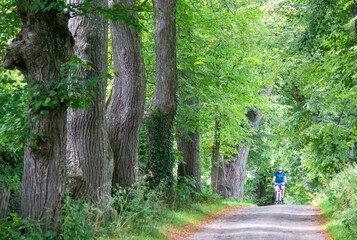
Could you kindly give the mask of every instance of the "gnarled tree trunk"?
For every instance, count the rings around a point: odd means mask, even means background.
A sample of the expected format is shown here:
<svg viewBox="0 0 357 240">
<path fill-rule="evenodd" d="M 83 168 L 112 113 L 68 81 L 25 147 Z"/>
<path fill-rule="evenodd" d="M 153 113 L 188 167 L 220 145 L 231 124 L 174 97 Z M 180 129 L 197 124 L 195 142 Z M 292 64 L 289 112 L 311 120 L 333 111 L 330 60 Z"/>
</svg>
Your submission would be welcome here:
<svg viewBox="0 0 357 240">
<path fill-rule="evenodd" d="M 240 145 L 235 145 L 238 154 L 233 154 L 230 158 L 233 160 L 225 162 L 225 167 L 227 175 L 227 182 L 228 196 L 232 198 L 237 198 L 241 200 L 245 199 L 244 198 L 244 188 L 246 176 L 246 170 L 249 153 L 250 147 L 249 143 L 248 146 Z M 262 118 L 262 115 L 258 111 L 260 110 L 250 110 L 246 115 L 253 127 L 257 129 Z M 261 94 L 268 96 L 271 94 L 271 87 L 260 93 Z"/>
<path fill-rule="evenodd" d="M 237 145 L 235 150 L 239 153 L 237 154 L 233 154 L 231 160 L 232 161 L 227 161 L 225 164 L 227 183 L 228 196 L 232 198 L 237 198 L 241 200 L 243 200 L 244 196 L 244 187 L 246 175 L 246 169 L 249 152 L 250 145 L 246 147 L 241 147 Z"/>
<path fill-rule="evenodd" d="M 109 162 L 107 158 L 107 134 L 106 129 L 105 106 L 107 79 L 106 75 L 108 66 L 107 60 L 108 42 L 108 21 L 104 19 L 104 15 L 97 10 L 98 7 L 107 7 L 107 0 L 91 0 L 90 13 L 86 16 L 73 16 L 69 21 L 69 28 L 75 40 L 74 53 L 81 59 L 85 61 L 91 66 L 90 70 L 82 66 L 78 67 L 76 75 L 80 78 L 80 84 L 85 85 L 94 80 L 99 82 L 93 88 L 94 95 L 89 98 L 88 110 L 82 109 L 75 109 L 69 108 L 67 112 L 67 173 L 68 177 L 71 182 L 70 187 L 71 192 L 75 198 L 90 198 L 92 202 L 102 201 L 103 204 L 108 200 L 110 185 L 107 180 Z M 84 3 L 84 0 L 70 0 L 69 3 L 75 5 Z"/>
<path fill-rule="evenodd" d="M 29 131 L 33 133 L 24 148 L 24 161 L 22 185 L 21 210 L 23 218 L 29 217 L 36 220 L 51 215 L 56 225 L 61 205 L 61 195 L 64 191 L 63 184 L 64 180 L 66 156 L 66 119 L 67 111 L 66 102 L 62 102 L 57 95 L 51 96 L 48 91 L 56 91 L 57 86 L 61 79 L 60 69 L 63 63 L 68 62 L 72 54 L 73 39 L 68 29 L 68 16 L 56 9 L 33 11 L 29 8 L 24 7 L 24 3 L 18 10 L 23 21 L 22 29 L 15 39 L 6 55 L 3 66 L 8 69 L 12 69 L 16 67 L 22 72 L 29 82 L 40 94 L 30 99 L 30 106 L 46 99 L 52 103 L 53 107 L 42 105 L 38 108 L 30 108 L 28 115 Z M 47 6 L 57 2 L 54 0 L 42 1 Z M 24 1 L 28 4 L 34 3 L 34 0 Z"/>
<path fill-rule="evenodd" d="M 173 124 L 176 113 L 177 74 L 176 55 L 176 0 L 153 0 L 155 20 L 155 42 L 156 64 L 156 82 L 154 95 L 151 108 L 148 119 L 147 131 L 148 145 L 148 169 L 153 175 L 153 187 L 159 185 L 161 181 L 166 179 L 167 186 L 172 186 L 174 162 L 172 152 Z"/>
<path fill-rule="evenodd" d="M 110 21 L 111 27 L 112 45 L 115 71 L 119 73 L 119 76 L 115 76 L 108 109 L 108 133 L 110 142 L 114 155 L 114 169 L 112 183 L 114 188 L 117 184 L 126 188 L 131 186 L 136 180 L 138 169 L 138 150 L 140 127 L 142 122 L 144 111 L 146 89 L 145 68 L 142 49 L 141 35 L 133 28 L 122 22 L 114 21 Z M 118 0 L 109 4 L 119 4 L 130 9 L 136 6 L 137 0 Z M 137 14 L 132 11 L 132 16 L 136 18 Z"/>
</svg>

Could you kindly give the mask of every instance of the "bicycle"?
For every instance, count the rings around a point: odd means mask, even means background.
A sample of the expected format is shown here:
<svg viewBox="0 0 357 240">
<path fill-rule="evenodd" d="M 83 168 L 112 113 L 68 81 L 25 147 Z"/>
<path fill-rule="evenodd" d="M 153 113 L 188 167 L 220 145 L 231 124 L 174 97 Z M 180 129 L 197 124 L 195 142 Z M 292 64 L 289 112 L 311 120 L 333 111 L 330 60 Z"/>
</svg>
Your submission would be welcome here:
<svg viewBox="0 0 357 240">
<path fill-rule="evenodd" d="M 282 186 L 285 186 L 285 183 L 275 183 L 274 186 L 278 186 L 277 195 L 276 193 L 277 204 L 280 205 L 282 204 L 282 200 L 281 189 Z"/>
</svg>

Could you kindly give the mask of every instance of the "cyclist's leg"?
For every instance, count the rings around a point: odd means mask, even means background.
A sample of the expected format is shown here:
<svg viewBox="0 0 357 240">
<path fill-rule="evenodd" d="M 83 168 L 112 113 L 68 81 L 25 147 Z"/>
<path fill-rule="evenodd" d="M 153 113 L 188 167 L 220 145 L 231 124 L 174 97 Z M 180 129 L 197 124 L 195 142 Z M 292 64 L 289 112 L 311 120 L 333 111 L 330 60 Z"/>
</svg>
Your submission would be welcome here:
<svg viewBox="0 0 357 240">
<path fill-rule="evenodd" d="M 277 195 L 278 187 L 280 187 L 276 185 L 274 186 L 275 188 L 275 198 L 277 201 Z"/>
<path fill-rule="evenodd" d="M 281 186 L 281 190 L 282 198 L 284 198 L 285 186 Z"/>
</svg>

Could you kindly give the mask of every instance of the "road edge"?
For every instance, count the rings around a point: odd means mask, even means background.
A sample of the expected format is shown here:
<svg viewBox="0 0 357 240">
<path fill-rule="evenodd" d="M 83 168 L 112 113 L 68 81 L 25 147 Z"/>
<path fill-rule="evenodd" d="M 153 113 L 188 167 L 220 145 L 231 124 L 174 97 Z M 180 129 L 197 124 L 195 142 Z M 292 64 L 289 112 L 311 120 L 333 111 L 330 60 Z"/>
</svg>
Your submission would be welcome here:
<svg viewBox="0 0 357 240">
<path fill-rule="evenodd" d="M 319 230 L 324 236 L 326 240 L 332 240 L 334 239 L 328 231 L 327 226 L 327 219 L 325 215 L 321 212 L 321 206 L 317 206 L 317 208 L 315 210 L 316 215 L 315 220 L 318 226 Z"/>
<path fill-rule="evenodd" d="M 211 213 L 202 220 L 200 220 L 192 224 L 189 224 L 181 226 L 174 226 L 170 227 L 166 230 L 165 237 L 169 240 L 184 240 L 196 233 L 201 231 L 204 227 L 214 221 L 219 219 L 224 216 L 232 214 L 242 208 L 249 207 L 247 206 L 229 206 L 222 208 L 220 211 Z"/>
</svg>

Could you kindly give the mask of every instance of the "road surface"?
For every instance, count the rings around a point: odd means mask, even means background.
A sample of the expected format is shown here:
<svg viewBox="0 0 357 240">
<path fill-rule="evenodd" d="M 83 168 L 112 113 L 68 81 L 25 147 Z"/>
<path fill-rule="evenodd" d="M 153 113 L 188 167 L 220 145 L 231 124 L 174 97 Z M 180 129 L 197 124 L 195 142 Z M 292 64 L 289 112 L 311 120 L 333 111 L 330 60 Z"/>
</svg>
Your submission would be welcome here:
<svg viewBox="0 0 357 240">
<path fill-rule="evenodd" d="M 194 240 L 276 240 L 325 240 L 324 235 L 319 232 L 319 228 L 315 220 L 316 216 L 316 206 L 291 205 L 271 205 L 273 206 L 253 207 L 249 207 L 240 209 L 219 219 L 204 227 L 201 231 L 188 238 Z"/>
</svg>

